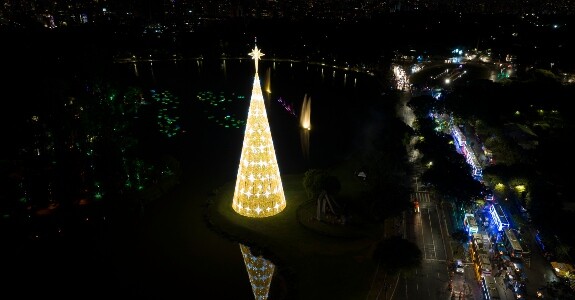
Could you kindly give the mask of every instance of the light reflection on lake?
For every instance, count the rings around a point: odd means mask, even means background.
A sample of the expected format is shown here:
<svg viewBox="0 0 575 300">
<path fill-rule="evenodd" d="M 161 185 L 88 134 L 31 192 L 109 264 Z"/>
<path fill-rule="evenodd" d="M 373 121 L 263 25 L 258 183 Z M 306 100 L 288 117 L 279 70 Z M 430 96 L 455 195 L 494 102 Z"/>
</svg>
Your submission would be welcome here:
<svg viewBox="0 0 575 300">
<path fill-rule="evenodd" d="M 257 256 L 252 253 L 250 247 L 239 243 L 240 248 L 248 274 L 250 283 L 256 300 L 264 300 L 268 298 L 271 283 L 275 269 L 275 265 L 270 261 L 261 256 Z"/>
</svg>

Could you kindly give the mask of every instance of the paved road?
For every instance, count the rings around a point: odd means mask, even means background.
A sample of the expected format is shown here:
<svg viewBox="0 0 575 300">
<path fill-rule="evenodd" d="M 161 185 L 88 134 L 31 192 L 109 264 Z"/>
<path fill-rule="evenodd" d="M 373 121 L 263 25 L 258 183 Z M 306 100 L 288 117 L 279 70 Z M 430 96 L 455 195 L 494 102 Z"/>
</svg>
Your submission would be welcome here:
<svg viewBox="0 0 575 300">
<path fill-rule="evenodd" d="M 422 251 L 423 258 L 421 267 L 412 274 L 406 274 L 402 273 L 396 276 L 390 276 L 381 270 L 374 276 L 371 291 L 366 300 L 377 299 L 387 300 L 396 299 L 450 299 L 448 288 L 450 278 L 448 273 L 447 264 L 451 257 L 451 252 L 446 225 L 443 213 L 429 192 L 418 192 L 413 194 L 411 198 L 418 199 L 420 206 L 420 212 L 410 212 L 405 214 L 404 234 L 407 239 L 417 244 Z"/>
<path fill-rule="evenodd" d="M 405 275 L 401 277 L 398 290 L 392 299 L 445 299 L 449 296 L 448 292 L 449 276 L 447 269 L 447 262 L 450 258 L 449 241 L 445 239 L 447 234 L 442 214 L 431 194 L 426 192 L 416 192 L 412 197 L 419 202 L 420 212 L 407 215 L 406 229 L 407 239 L 417 244 L 422 251 L 423 257 L 422 266 L 417 270 L 415 274 Z"/>
</svg>

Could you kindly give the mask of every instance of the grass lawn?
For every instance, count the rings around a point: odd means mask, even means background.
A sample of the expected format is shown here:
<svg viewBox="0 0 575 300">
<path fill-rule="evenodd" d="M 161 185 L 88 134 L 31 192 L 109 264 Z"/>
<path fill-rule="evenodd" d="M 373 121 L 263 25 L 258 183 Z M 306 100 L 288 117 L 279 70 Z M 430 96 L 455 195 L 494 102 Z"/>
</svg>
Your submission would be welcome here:
<svg viewBox="0 0 575 300">
<path fill-rule="evenodd" d="M 217 231 L 233 240 L 251 247 L 276 264 L 276 272 L 271 284 L 270 299 L 362 299 L 366 297 L 376 265 L 371 258 L 371 252 L 375 244 L 382 236 L 382 227 L 378 224 L 348 225 L 333 225 L 315 220 L 315 201 L 308 201 L 303 185 L 303 174 L 282 175 L 282 182 L 287 204 L 285 209 L 277 215 L 265 218 L 249 218 L 236 213 L 231 207 L 235 182 L 229 182 L 220 187 L 218 193 L 211 200 L 206 212 L 210 224 Z M 349 177 L 341 177 L 345 172 L 340 168 L 334 171 L 342 183 L 342 193 L 359 190 L 356 185 L 360 184 L 351 171 L 347 173 Z"/>
</svg>

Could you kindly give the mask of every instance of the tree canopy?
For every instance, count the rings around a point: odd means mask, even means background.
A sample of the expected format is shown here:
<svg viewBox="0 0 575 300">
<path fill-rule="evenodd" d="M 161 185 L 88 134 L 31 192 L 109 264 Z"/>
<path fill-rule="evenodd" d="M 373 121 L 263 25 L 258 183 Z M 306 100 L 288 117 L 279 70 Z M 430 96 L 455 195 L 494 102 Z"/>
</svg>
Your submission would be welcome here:
<svg viewBox="0 0 575 300">
<path fill-rule="evenodd" d="M 407 240 L 397 236 L 394 237 L 388 238 L 381 241 L 377 244 L 373 254 L 373 259 L 379 260 L 381 267 L 390 274 L 396 274 L 399 272 L 404 272 L 409 273 L 422 265 L 422 253 L 417 245 Z"/>
</svg>

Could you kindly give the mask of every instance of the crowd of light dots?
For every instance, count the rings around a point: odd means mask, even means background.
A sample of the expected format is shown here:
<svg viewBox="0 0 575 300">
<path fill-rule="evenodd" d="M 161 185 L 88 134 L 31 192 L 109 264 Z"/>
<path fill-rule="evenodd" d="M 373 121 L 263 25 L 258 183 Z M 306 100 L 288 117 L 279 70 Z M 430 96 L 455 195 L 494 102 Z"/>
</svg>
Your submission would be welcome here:
<svg viewBox="0 0 575 300">
<path fill-rule="evenodd" d="M 246 267 L 254 295 L 256 300 L 264 300 L 268 298 L 268 295 L 275 268 L 275 265 L 271 262 L 260 256 L 256 256 L 252 255 L 250 248 L 242 244 L 240 244 L 241 251 Z"/>
<path fill-rule="evenodd" d="M 235 98 L 227 97 L 223 91 L 217 94 L 210 91 L 198 92 L 196 99 L 199 101 L 208 105 L 204 110 L 204 113 L 208 115 L 208 119 L 213 121 L 217 124 L 226 128 L 243 128 L 246 122 L 238 118 L 233 111 L 234 109 L 233 104 L 241 103 L 245 100 L 245 96 L 241 95 L 236 95 Z"/>
<path fill-rule="evenodd" d="M 266 217 L 274 215 L 282 211 L 286 205 L 281 178 L 274 148 L 258 74 L 256 73 L 253 85 L 245 132 L 235 188 L 232 207 L 237 213 L 249 217 Z"/>
<path fill-rule="evenodd" d="M 411 68 L 411 74 L 414 74 L 422 70 L 425 67 L 421 64 L 414 64 Z"/>
<path fill-rule="evenodd" d="M 394 65 L 393 68 L 394 78 L 396 89 L 402 91 L 408 91 L 410 86 L 409 80 L 407 75 L 403 68 L 397 65 Z"/>
<path fill-rule="evenodd" d="M 138 159 L 134 161 L 129 161 L 124 156 L 123 160 L 123 164 L 126 180 L 124 186 L 127 188 L 134 188 L 138 190 L 143 190 L 145 186 L 150 183 L 150 175 L 155 169 L 153 165 L 147 166 L 144 164 L 142 160 Z M 130 175 L 133 174 L 133 176 Z"/>
<path fill-rule="evenodd" d="M 160 106 L 158 110 L 157 123 L 162 133 L 169 137 L 172 137 L 182 130 L 178 122 L 179 116 L 176 115 L 176 111 L 178 108 L 179 103 L 179 99 L 167 91 L 159 92 L 151 90 L 152 97 Z"/>
</svg>

